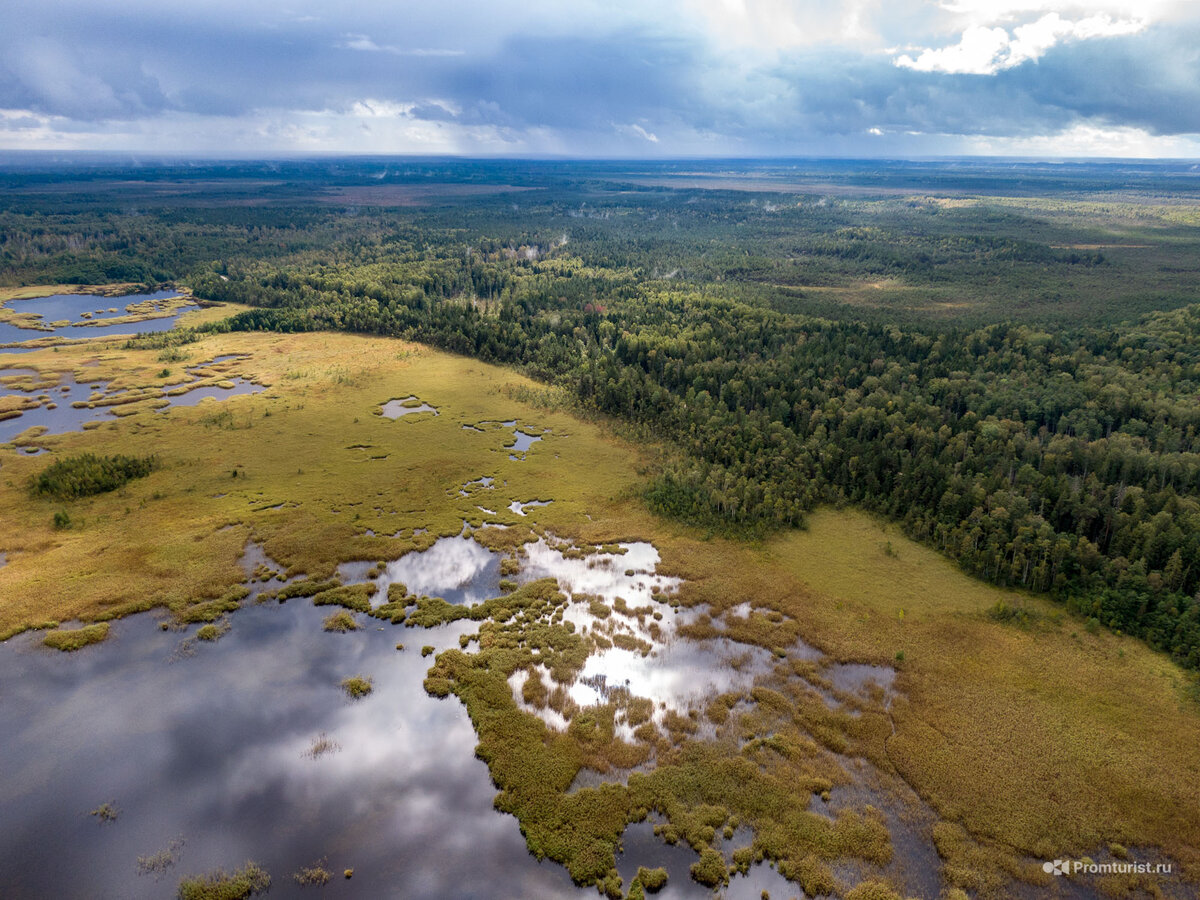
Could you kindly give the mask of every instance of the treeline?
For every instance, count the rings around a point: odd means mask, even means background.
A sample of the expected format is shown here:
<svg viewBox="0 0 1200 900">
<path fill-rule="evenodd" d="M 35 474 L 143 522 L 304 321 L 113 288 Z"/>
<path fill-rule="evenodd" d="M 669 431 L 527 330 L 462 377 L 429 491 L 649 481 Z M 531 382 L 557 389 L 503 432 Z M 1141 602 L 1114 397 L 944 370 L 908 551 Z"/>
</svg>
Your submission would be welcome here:
<svg viewBox="0 0 1200 900">
<path fill-rule="evenodd" d="M 571 281 L 593 277 L 581 260 L 512 261 L 500 302 L 445 298 L 427 273 L 434 260 L 395 267 L 388 285 L 365 286 L 359 271 L 200 282 L 197 295 L 261 306 L 232 320 L 231 328 L 293 331 L 332 328 L 402 336 L 492 361 L 511 363 L 568 386 L 589 407 L 651 427 L 681 450 L 650 487 L 647 498 L 654 509 L 698 524 L 753 529 L 795 524 L 818 502 L 852 502 L 883 513 L 989 582 L 1054 593 L 1090 619 L 1145 638 L 1191 667 L 1200 666 L 1200 426 L 1200 307 L 1160 314 L 1134 326 L 1050 334 L 1024 327 L 997 325 L 964 333 L 812 320 L 615 277 L 611 297 L 572 290 Z"/>
<path fill-rule="evenodd" d="M 166 192 L 152 180 L 115 191 L 100 176 L 63 191 L 21 181 L 22 191 L 0 192 L 0 284 L 188 281 L 203 272 L 250 278 L 281 271 L 305 277 L 414 263 L 425 267 L 432 295 L 500 298 L 512 287 L 506 275 L 511 262 L 540 262 L 563 248 L 606 276 L 622 271 L 788 312 L 886 322 L 944 320 L 981 325 L 1001 317 L 1030 321 L 1117 321 L 1137 312 L 1184 304 L 1197 275 L 1195 220 L 1188 209 L 1113 203 L 1100 208 L 1063 200 L 1061 208 L 977 199 L 948 204 L 931 197 L 830 197 L 819 192 L 772 194 L 671 188 L 588 179 L 588 169 L 567 167 L 560 173 L 507 171 L 497 163 L 489 175 L 534 190 L 436 199 L 420 209 L 330 204 L 330 192 L 347 185 L 402 188 L 407 181 L 378 180 L 362 168 L 322 182 L 316 169 L 300 168 L 293 182 L 268 185 L 235 177 L 215 178 L 207 192 L 181 184 Z M 489 169 L 465 165 L 458 174 L 435 167 L 421 176 L 486 184 Z M 1105 249 L 1114 229 L 1137 250 Z M 166 168 L 159 178 L 181 176 Z"/>
</svg>

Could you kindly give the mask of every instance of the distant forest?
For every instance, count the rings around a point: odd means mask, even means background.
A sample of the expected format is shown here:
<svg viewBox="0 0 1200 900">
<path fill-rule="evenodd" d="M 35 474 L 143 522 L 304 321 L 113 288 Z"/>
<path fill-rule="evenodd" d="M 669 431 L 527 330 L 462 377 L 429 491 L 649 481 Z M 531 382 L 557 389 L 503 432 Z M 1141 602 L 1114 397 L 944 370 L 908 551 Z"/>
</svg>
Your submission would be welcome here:
<svg viewBox="0 0 1200 900">
<path fill-rule="evenodd" d="M 580 406 L 630 423 L 666 446 L 664 461 L 648 482 L 645 499 L 654 510 L 714 532 L 755 535 L 799 524 L 815 505 L 851 503 L 881 513 L 987 582 L 1052 594 L 1089 622 L 1143 637 L 1189 668 L 1200 668 L 1200 338 L 1200 200 L 1187 173 L 1171 168 L 958 166 L 815 163 L 799 165 L 411 163 L 390 173 L 377 161 L 143 171 L 94 169 L 54 173 L 10 169 L 0 182 L 0 282 L 9 283 L 179 282 L 202 298 L 253 306 L 216 327 L 240 330 L 342 330 L 398 336 L 523 370 L 568 390 Z"/>
</svg>

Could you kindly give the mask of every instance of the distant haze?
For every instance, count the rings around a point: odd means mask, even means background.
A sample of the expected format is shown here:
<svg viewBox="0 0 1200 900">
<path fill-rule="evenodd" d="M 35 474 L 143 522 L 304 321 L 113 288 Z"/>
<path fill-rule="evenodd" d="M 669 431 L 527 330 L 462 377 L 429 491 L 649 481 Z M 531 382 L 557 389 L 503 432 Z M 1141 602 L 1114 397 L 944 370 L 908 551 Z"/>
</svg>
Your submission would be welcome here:
<svg viewBox="0 0 1200 900">
<path fill-rule="evenodd" d="M 309 152 L 618 157 L 893 156 L 966 155 L 1196 157 L 1200 149 L 1200 4 L 1183 0 L 940 0 L 666 0 L 653 4 L 623 0 L 390 0 L 287 0 L 220 0 L 189 4 L 169 0 L 8 0 L 0 16 L 0 149 L 110 150 L 231 156 Z"/>
</svg>

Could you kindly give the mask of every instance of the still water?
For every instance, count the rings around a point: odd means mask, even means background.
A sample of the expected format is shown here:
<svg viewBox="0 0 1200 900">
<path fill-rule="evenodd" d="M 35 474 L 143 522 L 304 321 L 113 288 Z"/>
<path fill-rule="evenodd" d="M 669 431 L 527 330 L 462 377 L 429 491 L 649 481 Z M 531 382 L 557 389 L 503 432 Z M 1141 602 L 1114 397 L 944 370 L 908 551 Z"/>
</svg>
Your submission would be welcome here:
<svg viewBox="0 0 1200 900">
<path fill-rule="evenodd" d="M 18 327 L 9 323 L 0 323 L 0 344 L 22 342 L 47 337 L 60 337 L 82 339 L 111 334 L 130 334 L 171 330 L 182 313 L 200 308 L 192 303 L 182 308 L 176 314 L 132 323 L 107 325 L 87 324 L 128 315 L 126 306 L 147 301 L 161 301 L 179 296 L 176 292 L 164 291 L 147 294 L 136 294 L 113 298 L 82 294 L 62 295 L 8 301 L 5 306 L 15 312 L 39 314 L 42 326 L 49 326 L 52 322 L 68 321 L 72 324 L 45 330 Z M 0 347 L 0 353 L 21 352 L 10 348 Z M 83 318 L 83 313 L 92 313 L 90 320 Z M 114 307 L 118 312 L 110 312 Z"/>
<path fill-rule="evenodd" d="M 306 896 L 291 874 L 321 861 L 336 877 L 326 890 L 337 897 L 522 898 L 596 897 L 594 889 L 576 888 L 562 868 L 530 857 L 515 819 L 493 811 L 494 790 L 485 765 L 474 756 L 475 734 L 459 700 L 429 698 L 421 685 L 433 658 L 421 658 L 420 647 L 452 648 L 478 624 L 465 621 L 429 630 L 387 625 L 360 616 L 361 631 L 328 634 L 320 625 L 329 611 L 302 599 L 253 603 L 253 596 L 279 581 L 256 582 L 244 608 L 230 616 L 231 630 L 214 643 L 196 640 L 195 629 L 165 631 L 152 613 L 113 623 L 108 641 L 70 655 L 48 650 L 30 633 L 0 644 L 0 896 L 6 898 L 144 898 L 172 896 L 180 877 L 254 860 L 272 874 L 271 896 Z M 619 588 L 631 601 L 651 601 L 651 590 L 670 590 L 676 581 L 654 573 L 658 553 L 648 544 L 624 544 L 622 557 L 570 560 L 543 545 L 533 545 L 525 577 L 558 576 L 567 590 L 608 594 Z M 405 580 L 411 588 L 469 603 L 493 592 L 499 557 L 460 535 L 404 557 L 378 578 Z M 671 875 L 663 898 L 702 898 L 712 893 L 688 879 L 694 851 L 662 845 L 648 824 L 630 826 L 618 865 L 628 884 L 638 865 L 664 865 Z M 758 866 L 725 889 L 729 899 L 800 895 L 768 867 Z M 375 689 L 361 701 L 348 700 L 339 682 L 352 674 L 369 677 Z M 173 863 L 158 874 L 139 874 L 138 860 L 171 848 Z M 247 571 L 275 565 L 251 544 L 243 561 Z M 104 823 L 88 813 L 107 802 L 118 810 L 116 821 Z M 658 676 L 671 665 L 656 654 Z M 356 581 L 354 563 L 342 575 Z M 351 882 L 339 874 L 353 867 Z"/>
<path fill-rule="evenodd" d="M 417 631 L 374 624 L 350 634 L 326 633 L 320 625 L 328 610 L 297 600 L 249 606 L 232 616 L 233 629 L 215 643 L 188 640 L 186 633 L 161 630 L 150 615 L 114 623 L 109 641 L 70 655 L 44 649 L 28 634 L 0 647 L 0 835 L 0 896 L 7 898 L 145 898 L 171 896 L 181 876 L 255 860 L 273 875 L 272 896 L 303 895 L 290 874 L 323 859 L 339 881 L 329 886 L 336 895 L 367 897 L 560 897 L 577 893 L 563 869 L 531 858 L 515 820 L 492 810 L 494 791 L 484 763 L 474 758 L 475 735 L 460 702 L 432 699 L 421 688 L 431 659 L 421 659 L 420 645 L 452 646 L 474 623 Z M 160 879 L 137 873 L 137 860 L 163 850 L 173 840 L 183 841 L 177 861 Z M 373 678 L 374 692 L 358 702 L 347 699 L 338 683 L 351 674 Z M 107 801 L 119 810 L 116 821 L 105 824 L 87 813 Z M 313 755 L 321 734 L 335 749 Z M 340 872 L 352 866 L 354 881 L 343 884 Z"/>
</svg>

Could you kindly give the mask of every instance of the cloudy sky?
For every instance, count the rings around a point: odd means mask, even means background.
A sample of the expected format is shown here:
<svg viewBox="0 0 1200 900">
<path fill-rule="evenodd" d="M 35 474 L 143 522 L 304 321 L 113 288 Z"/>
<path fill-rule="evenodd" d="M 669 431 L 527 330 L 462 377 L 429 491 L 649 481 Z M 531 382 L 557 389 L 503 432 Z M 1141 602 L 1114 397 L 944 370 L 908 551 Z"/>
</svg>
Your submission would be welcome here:
<svg viewBox="0 0 1200 900">
<path fill-rule="evenodd" d="M 206 0 L 6 0 L 0 10 L 0 149 L 91 149 L 231 155 L 316 152 L 655 157 L 796 155 L 911 156 L 977 154 L 1200 157 L 1200 3 L 1186 0 L 677 0 Z"/>
</svg>

